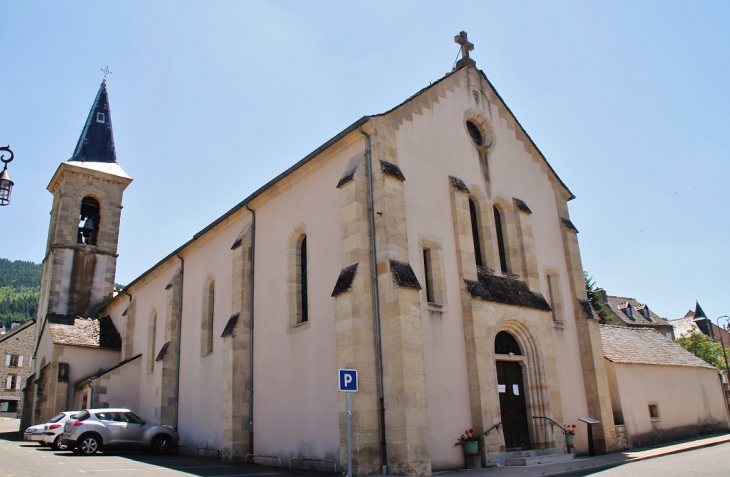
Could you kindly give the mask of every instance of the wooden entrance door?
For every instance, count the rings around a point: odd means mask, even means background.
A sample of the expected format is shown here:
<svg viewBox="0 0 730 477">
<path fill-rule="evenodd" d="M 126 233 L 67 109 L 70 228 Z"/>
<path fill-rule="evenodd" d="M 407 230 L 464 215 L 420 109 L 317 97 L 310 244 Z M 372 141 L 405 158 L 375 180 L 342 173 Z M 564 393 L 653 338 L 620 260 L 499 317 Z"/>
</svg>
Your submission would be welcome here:
<svg viewBox="0 0 730 477">
<path fill-rule="evenodd" d="M 529 435 L 527 419 L 525 395 L 521 365 L 517 362 L 497 361 L 497 373 L 501 414 L 505 443 L 507 451 L 529 449 Z"/>
</svg>

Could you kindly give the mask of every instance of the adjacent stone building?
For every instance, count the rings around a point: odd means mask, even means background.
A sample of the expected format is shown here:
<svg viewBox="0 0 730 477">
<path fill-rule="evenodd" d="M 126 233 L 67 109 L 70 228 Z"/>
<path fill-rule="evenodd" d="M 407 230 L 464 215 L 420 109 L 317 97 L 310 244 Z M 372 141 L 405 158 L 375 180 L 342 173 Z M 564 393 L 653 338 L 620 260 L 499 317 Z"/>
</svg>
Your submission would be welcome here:
<svg viewBox="0 0 730 477">
<path fill-rule="evenodd" d="M 707 434 L 726 432 L 730 429 L 728 425 L 728 416 L 717 369 L 662 335 L 649 328 L 609 326 L 601 325 L 601 335 L 608 374 L 614 420 L 621 435 L 624 428 L 627 437 L 626 446 L 630 448 L 640 447 Z"/>
<path fill-rule="evenodd" d="M 35 331 L 34 322 L 32 320 L 16 326 L 0 336 L 0 376 L 2 380 L 2 387 L 0 391 L 0 415 L 5 415 L 13 417 L 20 414 L 23 407 L 23 401 L 22 390 L 25 386 L 28 378 L 32 373 L 31 360 L 33 354 Z"/>
<path fill-rule="evenodd" d="M 668 320 L 656 314 L 650 310 L 647 304 L 640 302 L 633 298 L 607 295 L 604 289 L 598 289 L 597 291 L 603 306 L 607 313 L 610 320 L 609 324 L 616 326 L 623 326 L 633 328 L 645 328 L 653 330 L 663 335 L 670 340 L 674 340 L 674 328 Z"/>
<path fill-rule="evenodd" d="M 419 476 L 464 465 L 462 450 L 453 445 L 465 428 L 484 434 L 479 450 L 483 461 L 502 461 L 510 451 L 565 453 L 564 435 L 550 423 L 576 423 L 581 416 L 598 419 L 593 436 L 598 453 L 613 450 L 615 438 L 611 400 L 599 326 L 587 300 L 576 228 L 570 219 L 568 202 L 574 198 L 483 73 L 468 56 L 470 46 L 464 34 L 457 37 L 465 54 L 453 71 L 385 113 L 361 118 L 232 208 L 115 295 L 113 289 L 122 195 L 130 180 L 116 162 L 106 88 L 103 83 L 73 158 L 60 166 L 49 186 L 54 198 L 39 310 L 34 382 L 25 389 L 35 408 L 27 420 L 37 422 L 60 410 L 91 405 L 130 406 L 146 418 L 178 427 L 185 449 L 216 449 L 229 461 L 254 453 L 256 462 L 271 463 L 269 455 L 295 467 L 319 462 L 342 469 L 346 454 L 345 396 L 337 390 L 337 369 L 354 368 L 359 372 L 359 391 L 352 395 L 353 459 L 355 474 L 386 473 Z M 588 448 L 586 430 L 579 430 L 575 447 L 583 454 Z"/>
</svg>

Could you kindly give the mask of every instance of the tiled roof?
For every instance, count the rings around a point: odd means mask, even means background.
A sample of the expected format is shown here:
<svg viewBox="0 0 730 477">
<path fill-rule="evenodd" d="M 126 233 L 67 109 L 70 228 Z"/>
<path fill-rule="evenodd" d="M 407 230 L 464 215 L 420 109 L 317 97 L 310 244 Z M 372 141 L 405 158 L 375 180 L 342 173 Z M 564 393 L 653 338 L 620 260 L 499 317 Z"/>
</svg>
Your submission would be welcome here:
<svg viewBox="0 0 730 477">
<path fill-rule="evenodd" d="M 604 355 L 607 360 L 617 363 L 680 366 L 698 367 L 714 369 L 714 367 L 660 334 L 650 329 L 644 328 L 633 328 L 618 326 L 601 325 L 600 329 Z"/>
<path fill-rule="evenodd" d="M 606 309 L 610 315 L 628 324 L 636 325 L 637 324 L 647 326 L 671 326 L 666 319 L 655 314 L 650 309 L 648 310 L 649 320 L 646 319 L 640 310 L 644 305 L 633 298 L 614 296 L 607 296 L 608 303 L 603 303 L 604 309 Z M 633 319 L 628 316 L 623 310 L 626 304 L 630 306 L 632 311 Z"/>
<path fill-rule="evenodd" d="M 4 334 L 0 335 L 0 342 L 5 340 L 17 334 L 31 326 L 35 323 L 35 320 L 33 319 L 18 326 L 10 330 Z"/>
<path fill-rule="evenodd" d="M 98 319 L 76 317 L 69 315 L 49 314 L 46 319 L 54 343 L 73 346 L 79 346 L 121 350 L 122 340 L 113 322 L 109 316 Z"/>
<path fill-rule="evenodd" d="M 69 161 L 116 163 L 116 156 L 111 121 L 111 115 L 106 84 L 106 79 L 101 85 L 79 139 L 72 157 Z"/>
</svg>

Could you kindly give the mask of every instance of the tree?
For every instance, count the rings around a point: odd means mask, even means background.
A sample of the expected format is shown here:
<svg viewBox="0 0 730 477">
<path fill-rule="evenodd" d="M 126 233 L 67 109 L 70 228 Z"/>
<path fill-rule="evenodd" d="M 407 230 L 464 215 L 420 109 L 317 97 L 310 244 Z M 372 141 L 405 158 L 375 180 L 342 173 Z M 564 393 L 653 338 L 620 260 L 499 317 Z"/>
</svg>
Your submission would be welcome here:
<svg viewBox="0 0 730 477">
<path fill-rule="evenodd" d="M 601 324 L 609 324 L 611 320 L 600 299 L 599 294 L 595 290 L 596 284 L 592 277 L 584 270 L 584 277 L 586 289 L 591 306 L 598 316 Z"/>
<path fill-rule="evenodd" d="M 706 335 L 700 332 L 696 329 L 693 329 L 690 334 L 678 338 L 675 342 L 701 359 L 720 370 L 724 370 L 726 367 L 721 344 L 712 340 Z"/>
</svg>

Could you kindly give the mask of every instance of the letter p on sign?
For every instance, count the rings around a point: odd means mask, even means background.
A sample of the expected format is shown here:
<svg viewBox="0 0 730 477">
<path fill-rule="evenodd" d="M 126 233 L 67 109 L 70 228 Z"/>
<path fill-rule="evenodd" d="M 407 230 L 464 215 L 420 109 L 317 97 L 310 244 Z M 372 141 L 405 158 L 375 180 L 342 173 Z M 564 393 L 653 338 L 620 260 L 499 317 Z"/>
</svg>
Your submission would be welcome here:
<svg viewBox="0 0 730 477">
<path fill-rule="evenodd" d="M 358 386 L 357 371 L 353 369 L 339 369 L 339 391 L 344 392 L 358 392 Z"/>
</svg>

